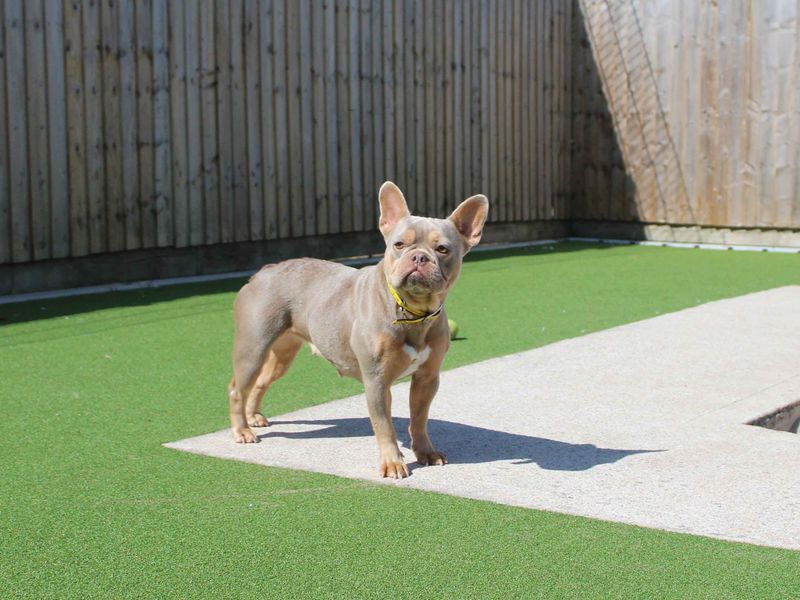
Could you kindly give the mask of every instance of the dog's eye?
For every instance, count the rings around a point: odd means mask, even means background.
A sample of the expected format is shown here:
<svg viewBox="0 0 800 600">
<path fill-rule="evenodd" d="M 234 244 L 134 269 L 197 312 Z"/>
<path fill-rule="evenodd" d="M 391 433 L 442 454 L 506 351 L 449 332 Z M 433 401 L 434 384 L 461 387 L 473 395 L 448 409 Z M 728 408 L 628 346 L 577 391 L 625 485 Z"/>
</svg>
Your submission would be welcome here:
<svg viewBox="0 0 800 600">
<path fill-rule="evenodd" d="M 446 246 L 440 245 L 436 247 L 436 252 L 442 254 L 446 254 L 449 252 L 449 248 L 446 247 Z"/>
<path fill-rule="evenodd" d="M 398 250 L 402 250 L 405 245 L 403 242 L 399 241 L 394 243 L 394 248 Z"/>
</svg>

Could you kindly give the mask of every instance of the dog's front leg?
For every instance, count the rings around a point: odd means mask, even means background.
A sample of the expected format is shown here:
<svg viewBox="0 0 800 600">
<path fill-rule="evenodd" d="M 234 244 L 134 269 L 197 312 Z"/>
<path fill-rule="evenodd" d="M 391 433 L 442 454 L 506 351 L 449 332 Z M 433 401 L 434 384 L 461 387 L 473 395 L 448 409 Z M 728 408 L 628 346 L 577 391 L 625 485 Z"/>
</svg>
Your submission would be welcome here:
<svg viewBox="0 0 800 600">
<path fill-rule="evenodd" d="M 399 479 L 409 476 L 409 472 L 399 448 L 396 434 L 391 419 L 391 392 L 389 386 L 382 383 L 378 378 L 365 381 L 365 388 L 370 419 L 377 441 L 380 454 L 380 473 L 382 477 L 388 477 Z"/>
<path fill-rule="evenodd" d="M 434 372 L 428 371 L 422 371 L 415 373 L 412 379 L 410 390 L 410 417 L 409 432 L 411 439 L 411 447 L 419 463 L 423 465 L 443 465 L 447 463 L 447 458 L 445 454 L 434 449 L 427 432 L 427 424 L 430 405 L 438 389 L 439 383 L 439 375 L 438 370 Z"/>
</svg>

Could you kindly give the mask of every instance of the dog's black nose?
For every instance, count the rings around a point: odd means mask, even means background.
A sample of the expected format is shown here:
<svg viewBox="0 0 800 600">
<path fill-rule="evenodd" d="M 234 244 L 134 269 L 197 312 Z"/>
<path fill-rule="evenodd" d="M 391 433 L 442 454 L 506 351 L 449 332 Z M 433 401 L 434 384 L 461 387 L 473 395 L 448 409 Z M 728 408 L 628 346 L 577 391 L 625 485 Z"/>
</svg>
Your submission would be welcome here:
<svg viewBox="0 0 800 600">
<path fill-rule="evenodd" d="M 430 259 L 425 253 L 421 252 L 417 252 L 412 255 L 411 259 L 413 263 L 418 265 L 427 263 Z"/>
</svg>

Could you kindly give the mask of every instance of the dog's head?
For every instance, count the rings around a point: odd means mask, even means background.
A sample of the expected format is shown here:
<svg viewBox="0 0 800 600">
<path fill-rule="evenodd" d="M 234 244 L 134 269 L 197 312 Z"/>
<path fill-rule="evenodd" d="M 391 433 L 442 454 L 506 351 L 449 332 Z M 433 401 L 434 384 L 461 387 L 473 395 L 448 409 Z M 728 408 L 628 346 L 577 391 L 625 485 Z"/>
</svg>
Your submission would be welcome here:
<svg viewBox="0 0 800 600">
<path fill-rule="evenodd" d="M 379 228 L 384 237 L 387 246 L 384 258 L 384 268 L 387 279 L 394 288 L 422 304 L 441 302 L 459 274 L 463 256 L 480 241 L 482 231 L 488 212 L 488 201 L 484 195 L 475 195 L 462 202 L 447 219 L 427 218 L 410 215 L 403 193 L 394 183 L 387 181 L 382 186 L 379 193 L 380 211 Z"/>
</svg>

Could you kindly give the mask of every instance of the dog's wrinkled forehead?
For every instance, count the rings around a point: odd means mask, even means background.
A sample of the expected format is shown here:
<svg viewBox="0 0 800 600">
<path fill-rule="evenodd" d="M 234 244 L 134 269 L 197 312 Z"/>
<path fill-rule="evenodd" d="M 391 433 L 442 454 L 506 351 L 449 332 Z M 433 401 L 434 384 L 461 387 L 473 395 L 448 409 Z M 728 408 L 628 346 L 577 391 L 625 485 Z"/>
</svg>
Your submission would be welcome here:
<svg viewBox="0 0 800 600">
<path fill-rule="evenodd" d="M 399 222 L 391 233 L 389 243 L 393 244 L 399 241 L 408 246 L 413 245 L 434 247 L 440 244 L 446 244 L 455 245 L 459 238 L 459 234 L 452 222 L 446 219 L 439 219 L 414 216 L 408 216 Z"/>
</svg>

